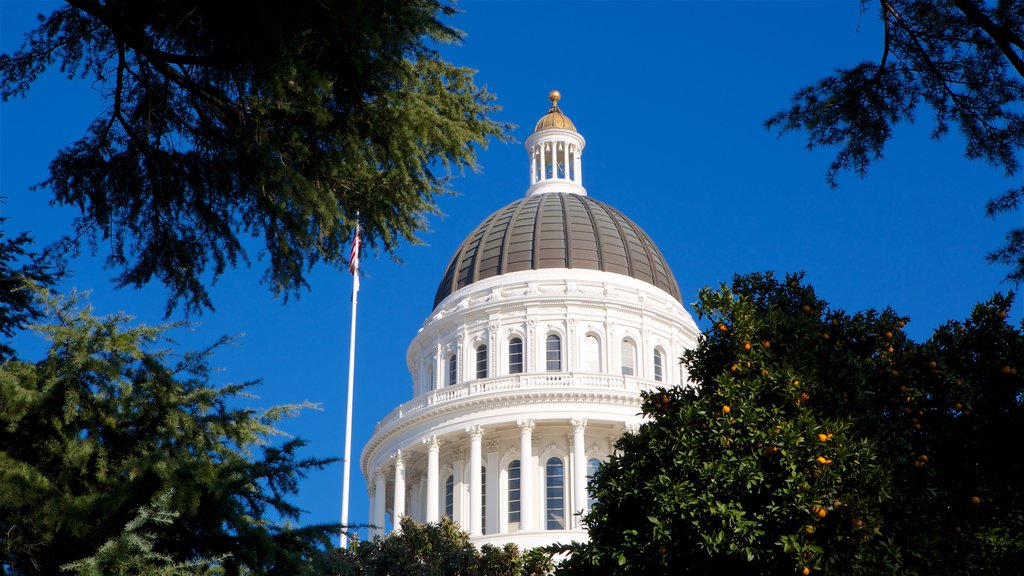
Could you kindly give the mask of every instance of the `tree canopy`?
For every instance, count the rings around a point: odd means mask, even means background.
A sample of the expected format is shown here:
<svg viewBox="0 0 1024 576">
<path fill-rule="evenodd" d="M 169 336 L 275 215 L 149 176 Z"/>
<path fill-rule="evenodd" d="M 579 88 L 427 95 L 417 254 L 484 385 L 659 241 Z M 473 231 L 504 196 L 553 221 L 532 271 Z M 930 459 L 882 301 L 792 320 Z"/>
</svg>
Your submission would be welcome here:
<svg viewBox="0 0 1024 576">
<path fill-rule="evenodd" d="M 1017 574 L 1024 559 L 1024 495 L 1020 491 L 1024 454 L 1016 439 L 1024 422 L 1024 332 L 1005 321 L 1011 299 L 998 295 L 976 307 L 968 320 L 943 324 L 926 343 L 914 343 L 902 330 L 908 319 L 890 309 L 852 314 L 830 307 L 795 275 L 781 281 L 771 275 L 738 276 L 729 287 L 701 291 L 697 312 L 711 324 L 696 348 L 684 357 L 696 386 L 661 390 L 645 397 L 644 410 L 650 421 L 618 441 L 614 455 L 597 472 L 589 485 L 596 502 L 587 519 L 590 543 L 573 546 L 573 556 L 559 568 L 558 574 L 889 574 Z"/>
<path fill-rule="evenodd" d="M 552 562 L 548 555 L 536 549 L 523 554 L 513 543 L 500 547 L 486 544 L 478 548 L 470 542 L 468 534 L 447 516 L 437 523 L 421 524 L 406 517 L 401 520 L 400 529 L 366 542 L 355 542 L 348 548 L 331 550 L 324 554 L 313 569 L 320 576 L 519 576 L 550 573 Z"/>
<path fill-rule="evenodd" d="M 881 157 L 896 124 L 913 121 L 920 105 L 929 106 L 934 120 L 933 137 L 938 139 L 956 126 L 965 139 L 965 156 L 1003 168 L 1008 175 L 1020 173 L 1024 134 L 1024 0 L 985 2 L 969 0 L 860 0 L 865 12 L 875 12 L 871 7 L 876 5 L 884 32 L 879 58 L 842 69 L 794 93 L 791 107 L 767 119 L 766 126 L 779 132 L 802 131 L 808 135 L 807 147 L 834 146 L 839 149 L 827 172 L 827 182 L 836 187 L 839 172 L 850 170 L 863 177 L 872 162 Z M 1011 266 L 1007 277 L 1019 283 L 1024 281 L 1024 227 L 1014 227 L 1007 233 L 1004 245 L 988 254 L 989 260 Z M 1024 185 L 995 196 L 985 206 L 988 217 L 1018 209 L 1024 199 Z"/>
<path fill-rule="evenodd" d="M 237 407 L 256 381 L 213 388 L 209 383 L 208 357 L 223 340 L 203 351 L 176 356 L 158 347 L 164 338 L 162 328 L 128 325 L 125 315 L 97 318 L 71 300 L 47 298 L 48 323 L 41 328 L 53 343 L 45 359 L 35 363 L 8 361 L 0 365 L 0 551 L 0 575 L 56 574 L 63 565 L 86 559 L 79 572 L 119 560 L 109 549 L 138 551 L 137 561 L 155 557 L 174 574 L 206 559 L 216 559 L 221 574 L 295 574 L 336 535 L 337 526 L 291 527 L 300 512 L 290 501 L 302 476 L 331 460 L 299 457 L 301 438 L 276 439 L 275 424 L 300 406 L 282 406 L 263 411 Z M 174 522 L 149 524 L 142 533 L 132 519 L 174 514 Z"/>
<path fill-rule="evenodd" d="M 356 0 L 288 3 L 227 1 L 68 0 L 68 5 L 42 17 L 17 53 L 0 55 L 0 98 L 22 97 L 45 70 L 56 63 L 69 77 L 89 79 L 102 89 L 106 104 L 85 134 L 51 160 L 49 178 L 38 186 L 52 189 L 56 203 L 77 207 L 81 214 L 64 243 L 74 251 L 83 238 L 95 251 L 109 248 L 105 264 L 116 271 L 116 285 L 140 287 L 156 278 L 169 288 L 168 314 L 179 304 L 191 312 L 214 306 L 206 287 L 230 267 L 253 261 L 249 235 L 263 238 L 257 257 L 266 264 L 264 279 L 274 293 L 286 297 L 303 289 L 307 269 L 319 261 L 336 267 L 348 263 L 345 247 L 359 219 L 366 246 L 392 254 L 400 242 L 415 242 L 452 172 L 476 167 L 476 149 L 493 137 L 504 138 L 508 127 L 491 119 L 495 97 L 473 84 L 474 71 L 447 63 L 437 52 L 438 43 L 459 43 L 462 34 L 441 21 L 456 11 L 446 0 Z"/>
</svg>

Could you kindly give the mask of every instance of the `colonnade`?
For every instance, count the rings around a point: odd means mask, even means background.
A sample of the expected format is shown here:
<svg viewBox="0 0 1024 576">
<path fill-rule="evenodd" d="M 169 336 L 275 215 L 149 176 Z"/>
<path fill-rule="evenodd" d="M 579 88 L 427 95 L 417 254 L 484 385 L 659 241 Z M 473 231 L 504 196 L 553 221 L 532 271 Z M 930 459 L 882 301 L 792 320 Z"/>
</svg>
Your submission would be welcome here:
<svg viewBox="0 0 1024 576">
<path fill-rule="evenodd" d="M 468 480 L 459 470 L 466 461 L 458 459 L 445 463 L 452 466 L 454 484 L 468 483 L 468 512 L 456 503 L 453 516 L 461 521 L 471 536 L 482 536 L 485 532 L 483 517 L 485 488 L 482 477 L 485 457 L 483 447 L 488 431 L 485 426 L 472 425 L 459 432 L 424 438 L 415 446 L 395 450 L 388 465 L 378 468 L 373 476 L 374 484 L 371 496 L 371 524 L 376 527 L 370 536 L 383 535 L 389 494 L 394 529 L 399 529 L 398 519 L 407 514 L 407 461 L 412 453 L 422 454 L 422 447 L 426 447 L 425 495 L 412 514 L 416 519 L 430 523 L 440 521 L 446 486 L 442 482 L 441 448 L 443 444 L 461 447 L 468 445 Z M 544 463 L 535 461 L 534 449 L 536 422 L 529 418 L 516 420 L 519 436 L 518 447 L 508 446 L 517 453 L 515 459 L 519 461 L 519 532 L 547 529 L 544 521 L 538 527 L 536 520 L 545 518 L 541 511 L 546 505 L 545 496 Z M 586 442 L 587 419 L 569 417 L 570 443 L 564 468 L 564 529 L 582 529 L 581 516 L 586 510 L 588 499 L 587 487 L 588 461 Z M 487 483 L 495 492 L 499 488 L 497 452 L 489 453 Z M 566 421 L 543 420 L 543 424 L 560 424 L 564 427 Z M 420 487 L 420 482 L 414 482 L 413 493 Z M 489 514 L 497 514 L 500 510 L 492 510 Z M 540 490 L 534 483 L 541 481 Z M 388 490 L 389 479 L 393 490 Z M 496 520 L 491 526 L 501 525 Z"/>
</svg>

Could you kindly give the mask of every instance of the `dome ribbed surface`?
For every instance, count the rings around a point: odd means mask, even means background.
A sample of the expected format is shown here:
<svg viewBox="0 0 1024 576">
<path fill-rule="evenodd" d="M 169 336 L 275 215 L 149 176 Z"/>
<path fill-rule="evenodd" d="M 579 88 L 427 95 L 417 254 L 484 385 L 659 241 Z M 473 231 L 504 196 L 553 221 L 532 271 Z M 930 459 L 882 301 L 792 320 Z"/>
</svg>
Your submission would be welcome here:
<svg viewBox="0 0 1024 576">
<path fill-rule="evenodd" d="M 504 207 L 489 216 L 466 237 L 449 263 L 435 296 L 434 307 L 454 292 L 477 281 L 506 273 L 553 268 L 591 269 L 631 276 L 662 289 L 681 302 L 680 292 L 677 283 L 661 253 L 646 233 L 619 211 L 587 196 L 567 193 L 542 193 L 523 198 Z"/>
<path fill-rule="evenodd" d="M 536 123 L 534 132 L 537 132 L 548 129 L 563 129 L 576 131 L 575 127 L 571 120 L 556 106 L 552 106 L 548 112 Z"/>
</svg>

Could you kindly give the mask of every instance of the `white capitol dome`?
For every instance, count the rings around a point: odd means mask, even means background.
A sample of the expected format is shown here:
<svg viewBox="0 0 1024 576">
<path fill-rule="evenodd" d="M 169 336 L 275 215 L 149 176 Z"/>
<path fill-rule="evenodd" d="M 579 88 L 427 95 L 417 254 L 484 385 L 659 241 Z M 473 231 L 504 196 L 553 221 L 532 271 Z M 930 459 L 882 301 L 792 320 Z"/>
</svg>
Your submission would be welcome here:
<svg viewBox="0 0 1024 576">
<path fill-rule="evenodd" d="M 559 93 L 551 92 L 552 105 L 525 143 L 530 157 L 530 184 L 525 197 L 496 211 L 470 233 L 451 259 L 436 293 L 433 311 L 408 348 L 407 362 L 413 381 L 413 396 L 380 421 L 362 453 L 361 466 L 370 490 L 371 523 L 377 526 L 406 515 L 418 521 L 435 522 L 445 514 L 459 522 L 476 544 L 513 542 L 525 548 L 588 538 L 579 516 L 589 508 L 586 480 L 623 432 L 640 424 L 641 391 L 686 383 L 687 375 L 677 363 L 684 350 L 696 346 L 698 329 L 680 301 L 679 287 L 662 255 L 646 233 L 616 209 L 589 197 L 583 185 L 581 154 L 586 142 L 558 106 Z"/>
</svg>

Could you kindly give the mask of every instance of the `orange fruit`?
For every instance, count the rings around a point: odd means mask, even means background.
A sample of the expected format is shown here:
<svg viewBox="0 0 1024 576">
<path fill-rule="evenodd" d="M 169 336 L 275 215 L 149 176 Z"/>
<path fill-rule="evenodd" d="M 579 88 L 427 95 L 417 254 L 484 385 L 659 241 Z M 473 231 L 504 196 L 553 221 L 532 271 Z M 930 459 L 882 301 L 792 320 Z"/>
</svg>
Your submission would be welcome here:
<svg viewBox="0 0 1024 576">
<path fill-rule="evenodd" d="M 810 568 L 806 566 L 804 566 L 801 570 L 801 574 L 805 576 L 809 575 L 810 573 Z"/>
<path fill-rule="evenodd" d="M 769 348 L 771 344 L 770 340 L 765 340 L 762 342 L 762 346 L 765 348 Z"/>
<path fill-rule="evenodd" d="M 719 324 L 718 329 L 723 332 L 727 331 L 728 328 L 727 327 L 724 323 L 720 323 L 722 324 Z"/>
<path fill-rule="evenodd" d="M 971 496 L 969 500 L 972 505 L 980 505 L 981 501 L 980 497 L 976 496 Z"/>
<path fill-rule="evenodd" d="M 827 341 L 828 340 L 830 339 L 830 334 L 826 332 L 822 334 L 822 338 Z"/>
<path fill-rule="evenodd" d="M 811 305 L 805 304 L 802 307 L 802 311 L 805 313 L 811 313 L 812 311 Z"/>
<path fill-rule="evenodd" d="M 937 362 L 933 360 L 930 360 L 928 363 L 929 367 L 933 369 L 937 368 Z"/>
<path fill-rule="evenodd" d="M 751 349 L 751 345 L 749 341 L 745 341 L 743 346 L 744 348 L 744 350 L 749 350 Z"/>
<path fill-rule="evenodd" d="M 864 523 L 862 519 L 858 518 L 854 520 L 854 527 L 858 528 L 862 527 Z"/>
<path fill-rule="evenodd" d="M 721 411 L 725 414 L 729 414 L 731 411 L 731 409 L 729 405 L 723 405 Z"/>
<path fill-rule="evenodd" d="M 885 336 L 887 339 L 891 339 L 893 337 L 893 333 L 891 331 L 887 331 L 886 333 L 885 331 Z"/>
<path fill-rule="evenodd" d="M 828 435 L 827 435 L 823 433 L 819 433 L 817 436 L 819 442 L 826 442 L 828 439 Z"/>
</svg>

